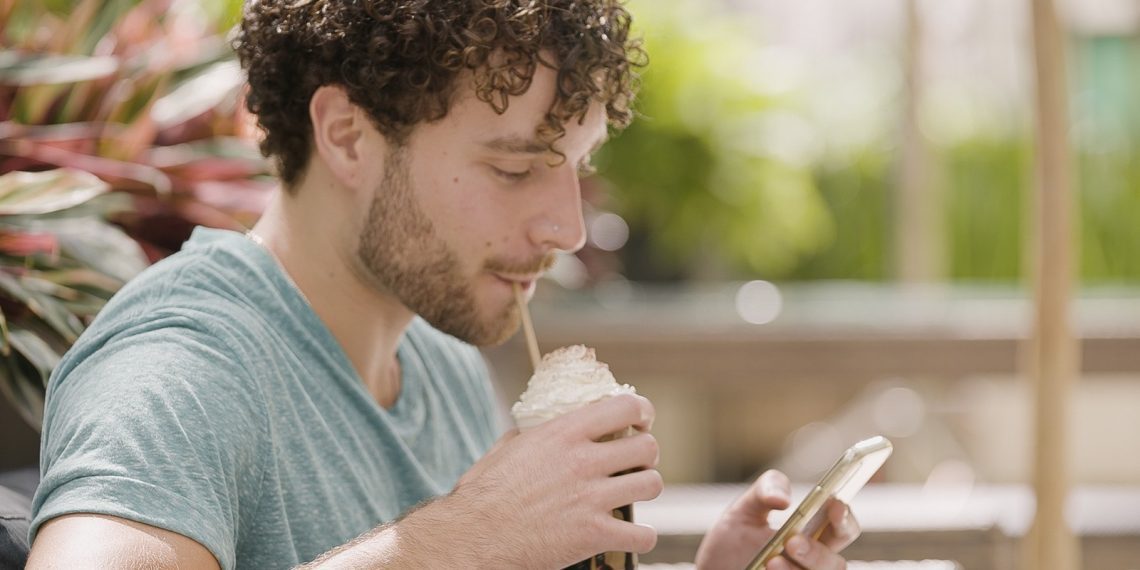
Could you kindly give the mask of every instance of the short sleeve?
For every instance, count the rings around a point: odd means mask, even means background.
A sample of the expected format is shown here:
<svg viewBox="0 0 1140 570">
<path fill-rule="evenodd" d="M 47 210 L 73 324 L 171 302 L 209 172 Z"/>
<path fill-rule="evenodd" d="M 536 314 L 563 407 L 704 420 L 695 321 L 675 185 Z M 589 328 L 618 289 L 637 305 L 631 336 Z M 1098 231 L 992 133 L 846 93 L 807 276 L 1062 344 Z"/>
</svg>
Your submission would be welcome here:
<svg viewBox="0 0 1140 570">
<path fill-rule="evenodd" d="M 268 444 L 265 412 L 255 384 L 221 336 L 189 323 L 160 322 L 143 330 L 120 334 L 103 343 L 89 343 L 68 356 L 49 385 L 41 450 L 41 483 L 34 499 L 31 539 L 45 521 L 69 513 L 91 513 L 120 517 L 185 535 L 211 550 L 223 568 L 233 568 L 241 515 L 256 505 Z"/>
</svg>

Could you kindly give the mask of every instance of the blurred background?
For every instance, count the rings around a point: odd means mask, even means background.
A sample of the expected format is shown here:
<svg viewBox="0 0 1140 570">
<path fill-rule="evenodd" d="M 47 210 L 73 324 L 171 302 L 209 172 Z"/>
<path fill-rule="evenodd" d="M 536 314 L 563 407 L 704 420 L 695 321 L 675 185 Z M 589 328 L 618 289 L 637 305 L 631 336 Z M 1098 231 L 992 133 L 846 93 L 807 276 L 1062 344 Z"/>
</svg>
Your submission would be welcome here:
<svg viewBox="0 0 1140 570">
<path fill-rule="evenodd" d="M 850 443 L 877 433 L 893 439 L 896 453 L 855 504 L 866 531 L 851 555 L 864 560 L 944 559 L 951 568 L 1010 568 L 1032 516 L 1033 386 L 1023 374 L 1032 319 L 1028 250 L 1034 217 L 1034 74 L 1030 2 L 1009 0 L 631 0 L 629 7 L 649 55 L 634 123 L 595 157 L 596 175 L 582 182 L 590 243 L 581 253 L 561 258 L 531 305 L 541 348 L 583 343 L 656 404 L 667 495 L 639 510 L 663 532 L 661 546 L 646 562 L 688 560 L 703 526 L 749 480 L 768 468 L 781 468 L 800 484 L 811 484 Z M 255 146 L 256 127 L 242 106 L 242 76 L 224 40 L 241 11 L 239 0 L 3 0 L 0 81 L 0 297 L 5 409 L 0 409 L 0 457 L 5 468 L 33 464 L 42 384 L 55 362 L 109 295 L 146 264 L 175 251 L 197 223 L 240 230 L 252 224 L 275 184 Z M 1075 202 L 1078 293 L 1071 314 L 1082 348 L 1082 372 L 1072 395 L 1069 454 L 1075 487 L 1068 518 L 1081 539 L 1085 568 L 1125 569 L 1140 556 L 1140 277 L 1140 4 L 1134 0 L 1062 0 L 1057 4 L 1065 30 Z M 486 351 L 506 404 L 522 392 L 530 367 L 521 341 Z"/>
</svg>

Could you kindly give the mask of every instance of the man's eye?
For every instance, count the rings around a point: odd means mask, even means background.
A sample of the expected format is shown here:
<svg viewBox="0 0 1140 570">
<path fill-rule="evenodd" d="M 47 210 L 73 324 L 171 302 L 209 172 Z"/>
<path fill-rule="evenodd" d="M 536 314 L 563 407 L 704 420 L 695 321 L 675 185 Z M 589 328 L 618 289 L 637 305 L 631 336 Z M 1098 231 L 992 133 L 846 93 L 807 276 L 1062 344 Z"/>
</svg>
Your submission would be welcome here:
<svg viewBox="0 0 1140 570">
<path fill-rule="evenodd" d="M 531 174 L 531 170 L 527 169 L 522 171 L 516 171 L 506 170 L 493 166 L 491 167 L 495 174 L 511 182 L 518 182 L 523 180 Z"/>
</svg>

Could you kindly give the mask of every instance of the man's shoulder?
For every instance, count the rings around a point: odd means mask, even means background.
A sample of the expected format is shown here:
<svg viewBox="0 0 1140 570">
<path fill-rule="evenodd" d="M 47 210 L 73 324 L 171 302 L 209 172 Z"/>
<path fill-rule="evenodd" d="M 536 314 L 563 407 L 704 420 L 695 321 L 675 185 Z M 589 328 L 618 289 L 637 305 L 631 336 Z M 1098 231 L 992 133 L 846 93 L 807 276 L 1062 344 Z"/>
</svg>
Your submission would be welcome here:
<svg viewBox="0 0 1140 570">
<path fill-rule="evenodd" d="M 122 288 L 101 311 L 84 333 L 65 355 L 54 376 L 68 375 L 79 368 L 92 369 L 92 364 L 108 360 L 154 364 L 170 361 L 172 366 L 200 361 L 218 369 L 243 361 L 244 339 L 255 337 L 258 330 L 272 328 L 264 322 L 256 296 L 258 291 L 264 295 L 265 286 L 259 282 L 256 265 L 233 239 L 242 237 L 234 232 L 209 232 L 204 240 L 198 231 L 183 250 L 153 265 Z"/>
<path fill-rule="evenodd" d="M 119 335 L 135 335 L 161 328 L 200 330 L 222 337 L 228 330 L 241 337 L 240 329 L 260 326 L 262 320 L 257 316 L 266 311 L 266 304 L 275 298 L 269 291 L 275 286 L 261 251 L 236 232 L 199 229 L 180 251 L 156 263 L 124 286 L 100 312 L 80 343 L 94 341 L 99 344 Z"/>
<path fill-rule="evenodd" d="M 263 261 L 257 258 L 261 254 L 253 243 L 248 243 L 236 232 L 199 229 L 180 251 L 156 263 L 125 285 L 115 296 L 100 315 L 124 313 L 141 315 L 157 308 L 187 308 L 250 304 L 252 291 L 256 291 L 263 287 L 267 277 Z"/>
</svg>

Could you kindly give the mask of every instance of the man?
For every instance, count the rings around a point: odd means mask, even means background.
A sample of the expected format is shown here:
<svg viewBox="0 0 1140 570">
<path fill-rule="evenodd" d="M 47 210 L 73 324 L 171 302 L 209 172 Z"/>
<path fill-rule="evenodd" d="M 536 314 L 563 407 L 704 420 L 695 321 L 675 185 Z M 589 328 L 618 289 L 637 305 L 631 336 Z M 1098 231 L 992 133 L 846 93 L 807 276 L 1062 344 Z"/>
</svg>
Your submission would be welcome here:
<svg viewBox="0 0 1140 570">
<path fill-rule="evenodd" d="M 636 395 L 606 399 L 521 435 L 512 430 L 499 439 L 487 375 L 474 345 L 500 343 L 518 328 L 513 288 L 531 292 L 556 250 L 575 251 L 585 242 L 578 177 L 608 131 L 629 121 L 634 66 L 642 53 L 629 36 L 629 15 L 613 0 L 252 0 L 235 44 L 250 81 L 249 104 L 266 132 L 262 150 L 275 161 L 284 189 L 248 236 L 199 229 L 182 250 L 125 287 L 61 363 L 50 384 L 43 436 L 42 484 L 35 498 L 30 567 L 269 568 L 306 564 L 315 568 L 561 568 L 602 551 L 648 552 L 656 542 L 654 529 L 612 518 L 613 507 L 653 498 L 661 491 L 651 403 Z M 771 534 L 767 512 L 788 506 L 787 480 L 769 472 L 712 528 L 697 558 L 701 568 L 741 568 Z M 802 568 L 843 568 L 838 551 L 859 533 L 844 505 L 833 507 L 831 530 L 817 541 L 798 536 L 788 555 Z M 633 426 L 638 435 L 600 444 L 600 436 Z M 794 568 L 780 558 L 770 568 Z"/>
</svg>

